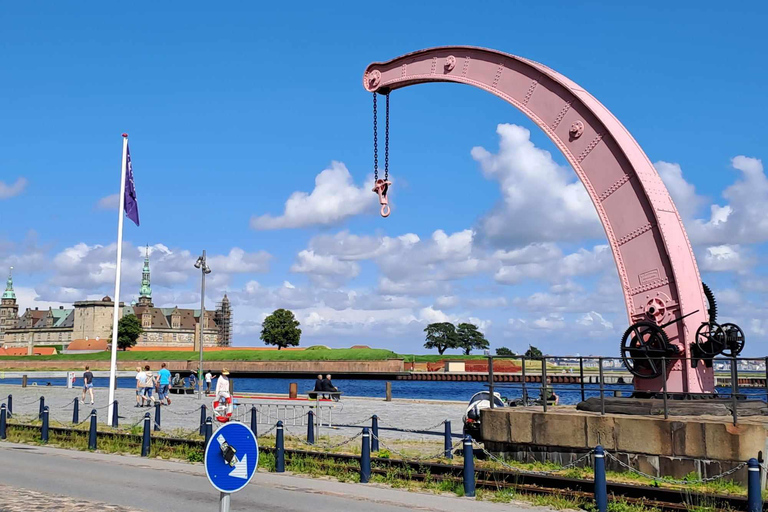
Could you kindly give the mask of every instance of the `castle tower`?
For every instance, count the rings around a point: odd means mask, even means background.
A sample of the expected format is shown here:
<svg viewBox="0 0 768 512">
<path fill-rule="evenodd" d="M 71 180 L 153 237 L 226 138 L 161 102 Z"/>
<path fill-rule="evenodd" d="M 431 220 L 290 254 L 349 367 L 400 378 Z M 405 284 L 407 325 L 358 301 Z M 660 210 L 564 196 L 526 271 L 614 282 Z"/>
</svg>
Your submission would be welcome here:
<svg viewBox="0 0 768 512">
<path fill-rule="evenodd" d="M 147 245 L 146 250 L 144 264 L 142 274 L 142 280 L 138 302 L 138 305 L 143 306 L 154 307 L 152 300 L 152 293 L 150 283 L 149 250 Z"/>
<path fill-rule="evenodd" d="M 16 327 L 18 320 L 18 311 L 19 307 L 16 301 L 16 296 L 13 287 L 13 282 L 12 273 L 13 267 L 10 267 L 9 274 L 7 279 L 6 288 L 0 299 L 0 342 L 2 342 L 6 329 L 10 329 Z"/>
<path fill-rule="evenodd" d="M 232 311 L 230 301 L 225 292 L 223 299 L 217 306 L 214 318 L 218 328 L 218 346 L 230 346 L 232 339 Z"/>
</svg>

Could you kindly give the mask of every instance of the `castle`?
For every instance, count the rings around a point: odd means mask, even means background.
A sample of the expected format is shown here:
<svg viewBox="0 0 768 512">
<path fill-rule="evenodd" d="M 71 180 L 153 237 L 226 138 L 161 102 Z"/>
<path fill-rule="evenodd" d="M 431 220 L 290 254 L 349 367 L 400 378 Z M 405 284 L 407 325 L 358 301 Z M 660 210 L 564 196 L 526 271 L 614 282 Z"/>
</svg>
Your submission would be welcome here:
<svg viewBox="0 0 768 512">
<path fill-rule="evenodd" d="M 39 345 L 67 345 L 77 339 L 110 339 L 112 331 L 114 302 L 108 295 L 101 300 L 76 301 L 71 308 L 60 307 L 43 310 L 27 308 L 21 316 L 13 287 L 12 266 L 0 302 L 0 339 L 5 347 L 31 347 Z M 119 304 L 119 317 L 135 314 L 141 322 L 144 332 L 137 342 L 137 346 L 180 347 L 196 347 L 196 334 L 200 326 L 200 309 L 158 308 L 153 305 L 150 278 L 149 254 L 147 252 L 144 262 L 141 285 L 138 301 L 129 306 Z M 202 324 L 204 346 L 229 346 L 231 342 L 232 308 L 226 293 L 214 311 L 206 310 Z"/>
</svg>

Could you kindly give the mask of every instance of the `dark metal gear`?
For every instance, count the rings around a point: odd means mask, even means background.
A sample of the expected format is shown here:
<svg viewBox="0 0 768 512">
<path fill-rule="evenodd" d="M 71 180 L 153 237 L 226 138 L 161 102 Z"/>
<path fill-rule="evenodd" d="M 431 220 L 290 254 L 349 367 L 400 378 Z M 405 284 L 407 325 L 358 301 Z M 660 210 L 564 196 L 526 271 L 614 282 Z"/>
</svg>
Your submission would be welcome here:
<svg viewBox="0 0 768 512">
<path fill-rule="evenodd" d="M 702 282 L 703 291 L 705 296 L 707 300 L 707 310 L 709 318 L 709 322 L 715 323 L 717 319 L 717 306 L 716 301 L 714 295 L 712 291 L 707 284 Z"/>
<path fill-rule="evenodd" d="M 695 336 L 695 341 L 691 344 L 692 352 L 692 367 L 696 367 L 699 360 L 704 360 L 706 367 L 712 367 L 712 359 L 718 355 L 721 354 L 726 345 L 726 339 L 724 330 L 720 325 L 714 322 L 704 322 L 698 329 Z"/>
<path fill-rule="evenodd" d="M 677 346 L 671 345 L 664 330 L 652 322 L 640 321 L 630 326 L 623 335 L 621 343 L 621 352 L 623 361 L 628 371 L 639 378 L 656 378 L 662 376 L 662 358 L 670 357 L 678 352 Z M 667 369 L 672 366 L 668 364 Z"/>
<path fill-rule="evenodd" d="M 721 353 L 729 357 L 737 357 L 743 350 L 745 343 L 745 335 L 742 329 L 738 325 L 731 323 L 727 323 L 720 325 L 724 333 L 725 340 L 724 347 Z"/>
</svg>

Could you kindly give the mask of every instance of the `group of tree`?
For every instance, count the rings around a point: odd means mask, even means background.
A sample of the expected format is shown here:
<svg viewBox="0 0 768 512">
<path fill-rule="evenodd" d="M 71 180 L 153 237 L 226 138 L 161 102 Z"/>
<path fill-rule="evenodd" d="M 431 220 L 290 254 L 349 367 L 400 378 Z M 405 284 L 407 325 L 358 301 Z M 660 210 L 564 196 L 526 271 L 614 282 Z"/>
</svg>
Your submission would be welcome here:
<svg viewBox="0 0 768 512">
<path fill-rule="evenodd" d="M 532 359 L 542 358 L 543 354 L 540 349 L 534 346 L 529 345 L 529 349 L 522 355 L 527 358 Z M 510 349 L 506 347 L 500 347 L 496 349 L 496 355 L 503 356 L 513 356 L 513 357 L 518 355 Z"/>
<path fill-rule="evenodd" d="M 430 323 L 424 330 L 426 341 L 424 347 L 428 349 L 437 349 L 441 356 L 447 349 L 462 349 L 465 355 L 469 355 L 473 349 L 481 350 L 489 348 L 489 343 L 482 332 L 480 332 L 477 326 L 471 323 L 459 323 L 458 327 L 449 322 Z"/>
</svg>

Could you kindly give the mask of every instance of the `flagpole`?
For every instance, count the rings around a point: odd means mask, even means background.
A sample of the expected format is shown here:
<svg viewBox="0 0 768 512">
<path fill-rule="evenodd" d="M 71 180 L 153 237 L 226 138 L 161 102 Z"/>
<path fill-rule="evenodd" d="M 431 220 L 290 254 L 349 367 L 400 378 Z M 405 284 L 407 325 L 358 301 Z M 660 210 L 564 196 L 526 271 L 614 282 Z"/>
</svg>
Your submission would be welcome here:
<svg viewBox="0 0 768 512">
<path fill-rule="evenodd" d="M 113 422 L 113 405 L 115 398 L 117 350 L 118 346 L 119 298 L 120 294 L 122 253 L 123 225 L 124 218 L 125 196 L 128 140 L 128 135 L 123 132 L 123 147 L 122 156 L 121 179 L 119 198 L 118 221 L 117 252 L 113 318 L 111 352 L 110 374 L 109 387 L 109 398 L 107 410 L 108 419 L 107 424 L 112 426 Z"/>
</svg>

